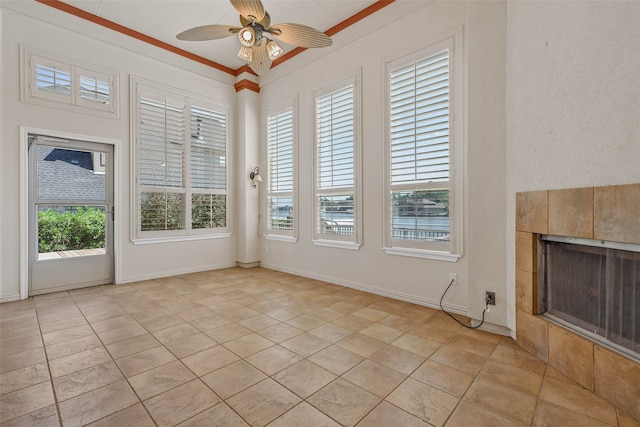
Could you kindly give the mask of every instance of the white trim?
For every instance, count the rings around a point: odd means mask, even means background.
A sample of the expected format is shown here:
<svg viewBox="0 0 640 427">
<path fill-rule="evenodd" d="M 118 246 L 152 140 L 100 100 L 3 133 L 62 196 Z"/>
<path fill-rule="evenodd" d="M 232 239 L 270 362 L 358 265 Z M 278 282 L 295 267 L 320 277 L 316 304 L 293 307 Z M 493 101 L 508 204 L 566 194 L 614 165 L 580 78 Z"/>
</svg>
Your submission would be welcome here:
<svg viewBox="0 0 640 427">
<path fill-rule="evenodd" d="M 411 303 L 440 310 L 440 301 L 428 298 L 420 297 L 413 295 L 384 289 L 331 276 L 322 275 L 266 263 L 261 263 L 261 267 L 292 274 L 325 282 L 350 288 Z M 464 306 L 443 302 L 442 306 L 449 312 L 466 316 L 468 317 L 468 308 Z"/>
<path fill-rule="evenodd" d="M 114 119 L 120 119 L 120 74 L 116 71 L 86 63 L 21 44 L 20 49 L 20 101 L 26 103 L 102 117 Z M 35 84 L 32 80 L 32 61 L 36 58 L 40 58 L 45 61 L 55 62 L 69 67 L 71 76 L 70 95 L 68 101 L 61 102 L 57 97 L 39 96 L 31 90 Z M 101 75 L 107 79 L 109 84 L 109 103 L 105 108 L 104 104 L 94 103 L 84 100 L 80 100 L 78 70 Z"/>
<path fill-rule="evenodd" d="M 384 187 L 383 238 L 385 252 L 392 255 L 409 256 L 454 262 L 463 255 L 464 219 L 465 214 L 464 199 L 464 186 L 465 156 L 467 143 L 466 122 L 466 57 L 464 51 L 463 25 L 456 28 L 404 49 L 382 60 L 382 72 L 384 77 L 382 81 L 385 106 L 385 116 L 381 123 L 384 137 L 383 152 Z M 403 247 L 393 246 L 394 240 L 391 235 L 391 201 L 389 121 L 389 69 L 394 62 L 409 60 L 427 55 L 431 52 L 436 52 L 445 47 L 449 48 L 450 87 L 449 98 L 453 108 L 449 111 L 450 152 L 450 176 L 448 184 L 452 209 L 450 220 L 450 229 L 451 241 L 447 243 L 416 242 L 406 241 Z M 438 245 L 442 246 L 447 252 L 439 251 Z"/>
<path fill-rule="evenodd" d="M 11 295 L 0 297 L 0 304 L 15 301 L 17 301 L 21 299 L 20 294 L 13 294 Z"/>
<path fill-rule="evenodd" d="M 178 242 L 183 241 L 205 240 L 214 239 L 229 238 L 233 235 L 229 231 L 228 233 L 210 234 L 198 234 L 186 236 L 183 235 L 176 237 L 144 238 L 135 239 L 131 241 L 135 245 L 140 245 L 157 244 Z"/>
<path fill-rule="evenodd" d="M 297 237 L 293 236 L 285 235 L 271 234 L 269 234 L 264 236 L 265 240 L 279 241 L 284 242 L 294 243 L 298 241 Z"/>
<path fill-rule="evenodd" d="M 429 259 L 441 261 L 453 262 L 457 262 L 462 255 L 445 252 L 433 251 L 418 249 L 409 248 L 387 247 L 383 247 L 384 252 L 389 255 L 406 256 L 418 258 Z"/>
<path fill-rule="evenodd" d="M 29 191 L 28 184 L 29 180 L 28 135 L 31 134 L 83 141 L 93 143 L 99 143 L 113 146 L 113 204 L 116 209 L 116 219 L 119 214 L 120 206 L 125 206 L 121 199 L 119 189 L 119 181 L 120 147 L 121 141 L 116 139 L 45 129 L 24 126 L 20 126 L 20 170 L 19 187 L 20 191 L 19 198 L 20 222 L 19 226 L 20 232 L 20 299 L 26 299 L 28 295 L 29 273 L 29 233 Z M 113 263 L 114 283 L 120 283 L 120 246 L 118 221 L 113 220 Z"/>
<path fill-rule="evenodd" d="M 358 243 L 348 241 L 330 240 L 320 239 L 315 239 L 311 241 L 315 246 L 338 248 L 343 249 L 354 250 L 356 251 L 360 249 L 361 245 Z"/>
<path fill-rule="evenodd" d="M 263 157 L 265 165 L 261 176 L 266 177 L 266 182 L 263 188 L 260 197 L 264 197 L 264 203 L 261 203 L 265 212 L 263 216 L 265 234 L 263 234 L 271 240 L 290 241 L 296 242 L 298 238 L 299 227 L 298 174 L 298 128 L 299 112 L 298 107 L 299 101 L 297 96 L 289 100 L 275 105 L 264 110 L 262 127 L 263 137 Z M 279 197 L 279 193 L 269 193 L 270 180 L 269 161 L 267 135 L 267 120 L 270 115 L 279 113 L 289 108 L 292 110 L 292 136 L 293 164 L 292 191 L 290 192 L 293 206 L 293 226 L 292 230 L 287 230 L 269 229 L 269 197 Z M 287 194 L 282 194 L 282 197 L 287 197 Z"/>
<path fill-rule="evenodd" d="M 120 284 L 133 283 L 137 282 L 181 275 L 221 269 L 234 267 L 238 266 L 236 262 L 229 262 L 231 263 L 217 264 L 212 264 L 205 266 L 200 266 L 196 268 L 176 269 L 172 270 L 156 271 L 145 274 L 123 277 Z"/>
<path fill-rule="evenodd" d="M 312 188 L 313 212 L 312 223 L 314 243 L 320 246 L 339 247 L 357 250 L 363 243 L 363 225 L 362 178 L 362 133 L 362 69 L 358 68 L 354 73 L 349 73 L 333 80 L 328 84 L 313 91 L 310 110 L 312 115 L 311 140 L 313 144 L 313 156 L 312 163 L 313 177 Z M 318 193 L 323 191 L 318 190 L 318 168 L 317 111 L 317 98 L 350 85 L 353 86 L 353 156 L 353 185 L 343 192 L 352 192 L 354 201 L 353 236 L 341 236 L 337 235 L 332 239 L 330 234 L 320 233 L 319 230 L 317 204 Z M 331 192 L 342 193 L 343 189 L 335 189 L 324 192 Z M 327 242 L 333 240 L 337 243 L 333 246 Z"/>
<path fill-rule="evenodd" d="M 3 267 L 4 262 L 3 249 L 3 245 L 0 243 L 0 302 L 4 301 L 8 301 L 7 298 L 12 298 L 17 297 L 19 300 L 20 293 L 4 297 L 2 297 L 4 290 L 2 284 L 7 283 L 4 281 L 3 272 L 7 271 Z M 0 31 L 0 85 L 4 85 L 4 75 L 3 71 L 4 67 L 3 40 L 3 31 Z M 0 203 L 5 204 L 3 178 L 3 173 L 0 173 Z M 0 207 L 0 235 L 4 236 L 5 221 L 4 220 L 3 209 Z M 0 102 L 0 129 L 5 129 L 3 125 L 4 117 L 4 102 Z M 0 132 L 0 154 L 4 151 L 6 144 L 4 144 L 4 132 Z M 3 22 L 3 11 L 0 7 L 0 22 Z M 2 154 L 2 158 L 4 159 L 4 154 Z"/>
<path fill-rule="evenodd" d="M 229 237 L 233 229 L 234 208 L 232 167 L 234 160 L 234 153 L 232 142 L 234 123 L 231 105 L 221 101 L 204 97 L 190 92 L 130 75 L 130 121 L 136 125 L 130 126 L 130 156 L 131 160 L 130 177 L 130 202 L 131 206 L 130 225 L 130 240 L 135 244 L 162 243 Z M 139 222 L 140 214 L 140 196 L 143 186 L 139 184 L 139 162 L 138 158 L 139 112 L 138 106 L 140 98 L 143 94 L 148 97 L 155 97 L 165 99 L 169 99 L 173 102 L 184 104 L 185 144 L 185 149 L 183 161 L 190 162 L 189 153 L 191 149 L 190 128 L 191 108 L 194 104 L 199 107 L 209 108 L 225 115 L 226 123 L 226 140 L 225 144 L 226 165 L 225 190 L 216 190 L 215 194 L 223 194 L 226 199 L 226 227 L 211 229 L 191 229 L 191 200 L 186 200 L 187 205 L 184 229 L 165 231 L 141 231 Z M 191 178 L 186 171 L 182 171 L 186 176 L 184 187 L 174 192 L 184 194 L 192 194 L 200 192 L 191 187 Z"/>
<path fill-rule="evenodd" d="M 327 276 L 270 264 L 261 263 L 261 267 L 292 274 L 358 290 L 369 293 L 387 297 L 393 299 L 407 302 L 441 311 L 440 300 L 420 297 L 405 293 L 387 290 L 356 282 L 349 281 L 331 276 Z M 442 302 L 442 306 L 447 312 L 464 316 L 471 319 L 471 323 L 474 327 L 480 323 L 480 319 L 471 318 L 468 311 L 468 307 L 444 302 Z M 489 323 L 485 320 L 484 324 L 478 329 L 484 331 L 505 336 L 510 336 L 515 339 L 515 332 L 503 326 Z"/>
</svg>

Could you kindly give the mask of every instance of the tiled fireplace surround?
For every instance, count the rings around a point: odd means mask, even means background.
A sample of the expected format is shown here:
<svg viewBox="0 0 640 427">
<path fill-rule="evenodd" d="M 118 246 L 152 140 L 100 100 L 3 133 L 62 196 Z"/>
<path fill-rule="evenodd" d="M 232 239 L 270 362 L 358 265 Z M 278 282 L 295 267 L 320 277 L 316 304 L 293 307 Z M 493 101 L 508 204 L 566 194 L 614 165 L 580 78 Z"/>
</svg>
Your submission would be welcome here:
<svg viewBox="0 0 640 427">
<path fill-rule="evenodd" d="M 537 314 L 537 235 L 544 234 L 609 241 L 640 244 L 640 184 L 582 188 L 516 193 L 516 302 L 517 342 L 524 348 L 599 396 L 632 415 L 635 419 L 640 420 L 640 363 L 612 351 L 563 327 L 549 321 Z"/>
</svg>

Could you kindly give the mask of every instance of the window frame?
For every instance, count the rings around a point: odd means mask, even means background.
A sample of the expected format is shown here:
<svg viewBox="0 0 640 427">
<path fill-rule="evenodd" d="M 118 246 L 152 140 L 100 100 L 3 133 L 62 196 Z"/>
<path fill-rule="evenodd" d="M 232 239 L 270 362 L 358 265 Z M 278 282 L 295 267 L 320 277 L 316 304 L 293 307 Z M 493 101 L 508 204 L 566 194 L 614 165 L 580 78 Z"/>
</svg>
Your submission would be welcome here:
<svg viewBox="0 0 640 427">
<path fill-rule="evenodd" d="M 297 155 L 298 127 L 297 123 L 298 115 L 298 103 L 296 98 L 291 100 L 265 109 L 264 118 L 264 149 L 265 169 L 264 173 L 265 181 L 264 185 L 265 209 L 265 239 L 270 240 L 275 240 L 287 242 L 296 242 L 298 237 L 299 210 L 298 199 L 298 166 Z M 291 110 L 292 122 L 291 126 L 292 152 L 292 189 L 289 191 L 271 191 L 270 145 L 268 132 L 269 122 L 269 118 L 274 115 L 283 113 L 288 110 Z M 293 224 L 291 229 L 276 229 L 270 227 L 269 201 L 271 197 L 288 197 L 292 198 L 292 204 L 293 214 L 292 216 Z"/>
<path fill-rule="evenodd" d="M 338 79 L 332 83 L 313 91 L 312 103 L 313 141 L 313 235 L 313 244 L 319 246 L 333 247 L 354 250 L 359 250 L 362 244 L 362 205 L 361 170 L 361 90 L 361 70 L 354 74 Z M 352 121 L 353 125 L 352 157 L 353 181 L 351 186 L 339 186 L 321 189 L 319 182 L 320 178 L 318 124 L 318 102 L 319 98 L 344 89 L 352 85 L 353 90 L 351 99 L 353 111 Z M 348 236 L 320 232 L 320 226 L 318 198 L 323 195 L 339 195 L 349 192 L 353 198 L 353 234 Z"/>
<path fill-rule="evenodd" d="M 385 191 L 384 228 L 384 250 L 386 254 L 431 259 L 443 261 L 456 262 L 463 254 L 463 183 L 464 155 L 466 145 L 465 120 L 464 112 L 466 109 L 464 91 L 465 64 L 462 46 L 462 26 L 454 31 L 443 35 L 424 44 L 420 47 L 402 53 L 385 61 L 383 65 L 385 80 L 385 112 L 384 129 L 385 149 L 384 158 L 385 174 L 384 187 Z M 445 50 L 449 51 L 449 176 L 447 188 L 449 192 L 449 222 L 450 238 L 449 242 L 422 242 L 403 239 L 393 239 L 392 232 L 393 191 L 412 191 L 442 188 L 438 183 L 421 184 L 419 183 L 391 184 L 391 133 L 390 72 L 419 60 L 433 56 Z"/>
<path fill-rule="evenodd" d="M 111 70 L 21 45 L 21 101 L 28 103 L 87 114 L 119 119 L 120 115 L 119 101 L 120 85 L 119 73 Z M 62 70 L 69 74 L 69 95 L 39 89 L 37 82 L 38 66 L 42 65 Z M 88 78 L 108 85 L 109 95 L 109 103 L 101 102 L 82 96 L 82 78 Z"/>
<path fill-rule="evenodd" d="M 131 152 L 132 164 L 131 171 L 132 193 L 131 240 L 136 244 L 147 244 L 177 241 L 231 237 L 233 203 L 230 183 L 231 171 L 229 165 L 233 164 L 232 153 L 230 141 L 232 126 L 231 108 L 226 104 L 141 79 L 131 77 Z M 146 185 L 141 184 L 141 170 L 140 166 L 141 156 L 139 152 L 140 144 L 140 117 L 139 104 L 142 96 L 158 99 L 168 99 L 183 106 L 182 129 L 182 168 L 181 172 L 182 186 L 166 193 L 184 195 L 182 210 L 182 228 L 175 230 L 141 230 L 141 193 L 156 189 L 160 191 L 174 187 Z M 200 109 L 209 109 L 226 117 L 225 151 L 226 155 L 224 161 L 225 167 L 224 176 L 225 190 L 195 188 L 192 183 L 191 151 L 192 147 L 191 110 L 194 106 Z M 192 207 L 192 195 L 205 193 L 225 196 L 225 227 L 193 228 Z"/>
</svg>

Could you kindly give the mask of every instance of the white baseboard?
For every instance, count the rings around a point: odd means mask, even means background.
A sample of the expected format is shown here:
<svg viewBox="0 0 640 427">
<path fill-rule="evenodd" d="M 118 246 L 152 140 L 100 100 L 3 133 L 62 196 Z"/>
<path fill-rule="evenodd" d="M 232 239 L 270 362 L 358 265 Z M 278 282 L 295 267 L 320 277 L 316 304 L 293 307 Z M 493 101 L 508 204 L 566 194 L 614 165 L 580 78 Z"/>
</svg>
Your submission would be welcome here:
<svg viewBox="0 0 640 427">
<path fill-rule="evenodd" d="M 230 263 L 202 266 L 196 268 L 171 270 L 155 271 L 151 273 L 140 275 L 127 276 L 122 278 L 118 284 L 132 283 L 146 280 L 150 280 L 168 277 L 201 272 L 206 271 L 234 267 L 238 266 L 236 262 L 232 262 Z"/>
<path fill-rule="evenodd" d="M 16 301 L 20 300 L 20 294 L 15 294 L 11 295 L 5 296 L 0 297 L 0 303 L 2 303 Z"/>
<path fill-rule="evenodd" d="M 347 287 L 386 297 L 440 310 L 440 305 L 439 300 L 435 300 L 404 293 L 393 291 L 356 282 L 348 281 L 343 279 L 289 268 L 276 265 L 261 263 L 261 266 L 267 268 L 288 273 Z M 467 316 L 467 307 L 449 303 L 443 303 L 443 307 L 448 311 L 453 313 Z"/>
</svg>

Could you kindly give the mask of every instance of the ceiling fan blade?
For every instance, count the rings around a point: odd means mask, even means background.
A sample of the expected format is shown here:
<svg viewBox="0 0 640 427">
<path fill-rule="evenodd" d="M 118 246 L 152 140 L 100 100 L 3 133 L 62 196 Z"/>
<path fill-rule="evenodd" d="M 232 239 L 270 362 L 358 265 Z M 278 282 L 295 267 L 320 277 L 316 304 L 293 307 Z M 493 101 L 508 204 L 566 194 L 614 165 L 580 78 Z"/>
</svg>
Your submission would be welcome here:
<svg viewBox="0 0 640 427">
<path fill-rule="evenodd" d="M 265 11 L 265 13 L 264 18 L 260 21 L 256 23 L 260 24 L 263 27 L 268 29 L 271 25 L 271 21 L 269 13 Z M 240 16 L 240 20 L 242 27 L 245 27 L 250 24 L 250 21 L 241 15 Z"/>
<path fill-rule="evenodd" d="M 178 34 L 176 38 L 180 40 L 191 41 L 201 41 L 218 39 L 230 36 L 236 33 L 240 29 L 239 27 L 223 25 L 206 25 L 189 29 Z"/>
<path fill-rule="evenodd" d="M 330 46 L 332 42 L 331 38 L 323 33 L 313 28 L 301 24 L 285 23 L 283 24 L 278 24 L 269 29 L 272 33 L 274 37 L 283 42 L 292 45 L 307 48 L 317 48 Z"/>
<path fill-rule="evenodd" d="M 256 22 L 261 22 L 265 15 L 265 10 L 263 5 L 260 0 L 230 0 L 232 5 L 244 18 L 249 19 L 250 15 L 254 17 Z"/>
<path fill-rule="evenodd" d="M 266 44 L 266 40 L 263 39 L 252 47 L 252 60 L 249 66 L 256 74 L 260 76 L 268 72 L 272 65 L 272 61 L 269 56 Z"/>
</svg>

